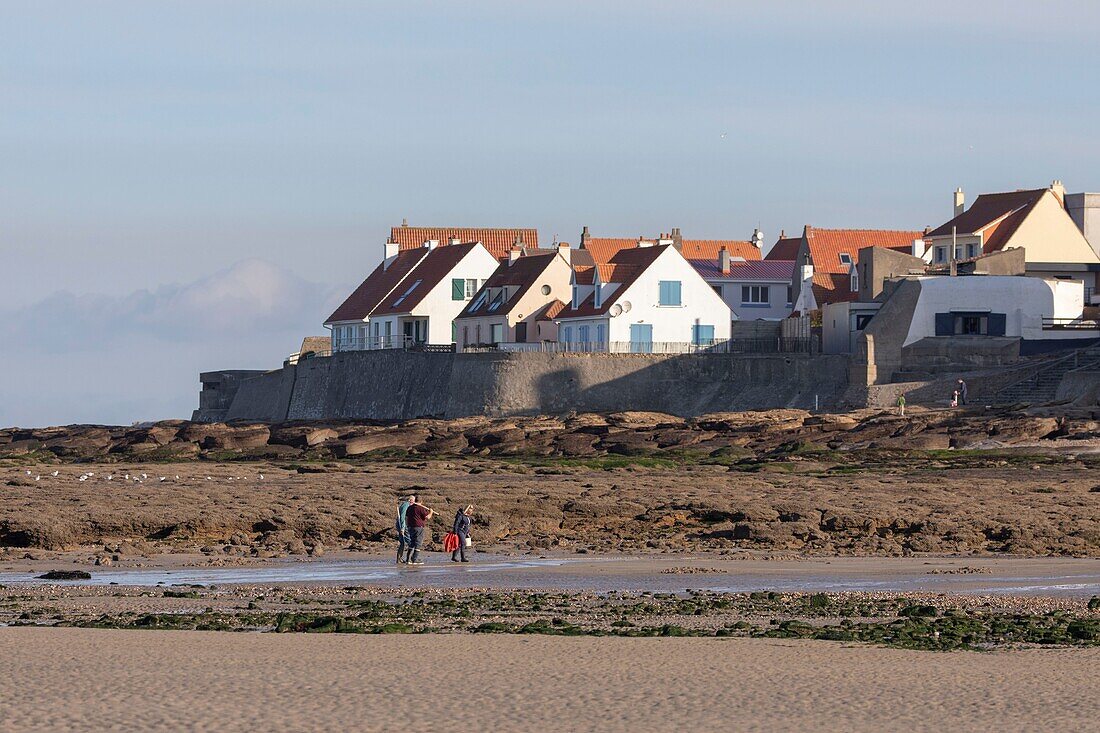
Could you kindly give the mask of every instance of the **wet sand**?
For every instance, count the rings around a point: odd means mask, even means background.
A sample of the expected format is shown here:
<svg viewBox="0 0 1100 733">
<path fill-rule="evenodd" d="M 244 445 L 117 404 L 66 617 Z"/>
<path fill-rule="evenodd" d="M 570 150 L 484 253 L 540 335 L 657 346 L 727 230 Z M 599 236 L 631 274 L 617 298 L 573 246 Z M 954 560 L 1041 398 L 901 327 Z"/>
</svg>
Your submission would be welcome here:
<svg viewBox="0 0 1100 733">
<path fill-rule="evenodd" d="M 446 635 L 413 636 L 271 635 L 241 633 L 0 628 L 0 731 L 206 730 L 235 731 L 357 730 L 362 731 L 437 731 L 442 729 L 518 731 L 681 731 L 685 730 L 966 731 L 1096 730 L 1100 714 L 1100 649 L 1031 649 L 978 653 L 927 653 L 820 642 L 753 639 L 637 639 Z"/>
</svg>

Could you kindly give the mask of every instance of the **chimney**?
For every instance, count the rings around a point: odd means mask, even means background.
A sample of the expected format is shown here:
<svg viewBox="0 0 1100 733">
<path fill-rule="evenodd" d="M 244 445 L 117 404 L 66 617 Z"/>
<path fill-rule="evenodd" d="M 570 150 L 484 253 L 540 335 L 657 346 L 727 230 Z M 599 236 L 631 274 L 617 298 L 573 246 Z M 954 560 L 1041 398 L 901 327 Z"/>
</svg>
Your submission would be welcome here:
<svg viewBox="0 0 1100 733">
<path fill-rule="evenodd" d="M 718 260 L 720 269 L 723 274 L 729 274 L 731 270 L 731 259 L 729 251 L 723 246 L 720 249 L 718 253 Z"/>
<path fill-rule="evenodd" d="M 1065 202 L 1066 190 L 1063 184 L 1060 180 L 1056 179 L 1051 183 L 1050 189 L 1059 201 L 1059 202 L 1065 208 Z"/>
<path fill-rule="evenodd" d="M 677 250 L 682 251 L 683 246 L 683 242 L 680 227 L 676 227 L 672 229 L 671 236 L 672 242 L 674 246 Z"/>
<path fill-rule="evenodd" d="M 965 196 L 962 188 L 960 187 L 954 192 L 953 199 L 954 213 L 953 218 L 961 215 L 965 210 Z"/>
<path fill-rule="evenodd" d="M 401 226 L 404 228 L 406 228 L 408 227 L 407 218 L 404 218 L 403 217 Z"/>
<path fill-rule="evenodd" d="M 923 239 L 913 239 L 911 247 L 912 247 L 911 252 L 912 256 L 924 259 L 925 252 L 925 244 Z"/>
<path fill-rule="evenodd" d="M 584 226 L 582 230 L 580 241 L 580 247 L 584 249 L 586 245 L 590 238 L 589 229 L 587 226 Z"/>
<path fill-rule="evenodd" d="M 427 249 L 432 250 L 436 249 L 440 244 L 439 240 L 432 239 L 425 241 L 423 246 Z"/>
<path fill-rule="evenodd" d="M 448 245 L 457 245 L 462 243 L 460 238 L 453 236 L 448 239 Z"/>
<path fill-rule="evenodd" d="M 509 249 L 508 263 L 509 267 L 517 260 L 522 256 L 523 252 L 522 248 L 518 245 L 514 245 Z"/>
<path fill-rule="evenodd" d="M 564 258 L 566 262 L 571 264 L 571 248 L 568 242 L 559 242 L 557 246 L 559 254 Z"/>
<path fill-rule="evenodd" d="M 395 260 L 399 252 L 399 244 L 391 238 L 384 244 L 384 256 L 383 267 L 385 271 Z"/>
</svg>

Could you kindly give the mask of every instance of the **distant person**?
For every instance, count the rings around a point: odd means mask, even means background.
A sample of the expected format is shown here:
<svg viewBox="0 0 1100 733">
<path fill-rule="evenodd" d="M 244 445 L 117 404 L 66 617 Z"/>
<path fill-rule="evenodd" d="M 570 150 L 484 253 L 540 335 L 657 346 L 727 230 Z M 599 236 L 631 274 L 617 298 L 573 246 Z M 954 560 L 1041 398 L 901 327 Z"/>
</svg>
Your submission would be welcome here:
<svg viewBox="0 0 1100 733">
<path fill-rule="evenodd" d="M 410 539 L 406 563 L 410 565 L 423 565 L 419 558 L 420 551 L 423 545 L 428 521 L 434 516 L 435 512 L 420 503 L 417 496 L 415 501 L 410 504 L 405 515 Z"/>
<path fill-rule="evenodd" d="M 904 394 L 898 396 L 897 404 L 898 409 L 900 417 L 904 417 L 905 415 L 906 400 Z"/>
<path fill-rule="evenodd" d="M 467 547 L 471 544 L 470 535 L 472 520 L 472 515 L 473 505 L 468 505 L 464 510 L 460 510 L 456 513 L 452 530 L 458 537 L 459 541 L 458 546 L 452 553 L 451 558 L 452 562 L 459 562 L 461 557 L 461 562 L 469 562 L 466 553 Z"/>
<path fill-rule="evenodd" d="M 397 564 L 401 564 L 405 561 L 404 557 L 406 552 L 406 548 L 410 545 L 410 539 L 406 517 L 406 513 L 410 505 L 417 500 L 417 495 L 412 495 L 400 501 L 395 526 L 398 536 L 399 545 L 397 552 Z"/>
<path fill-rule="evenodd" d="M 958 389 L 954 390 L 952 399 L 950 405 L 953 409 L 954 408 L 958 407 L 959 403 L 960 394 Z"/>
<path fill-rule="evenodd" d="M 966 382 L 961 378 L 957 380 L 958 405 L 964 405 L 968 404 L 968 390 Z"/>
</svg>

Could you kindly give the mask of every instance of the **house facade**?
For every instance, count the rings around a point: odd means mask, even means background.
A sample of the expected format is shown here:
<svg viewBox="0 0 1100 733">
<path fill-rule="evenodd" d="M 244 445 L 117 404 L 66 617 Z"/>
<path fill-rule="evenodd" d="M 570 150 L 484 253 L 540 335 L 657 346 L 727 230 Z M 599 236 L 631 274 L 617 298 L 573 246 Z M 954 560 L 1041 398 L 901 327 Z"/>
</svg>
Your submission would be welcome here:
<svg viewBox="0 0 1100 733">
<path fill-rule="evenodd" d="M 794 262 L 789 260 L 735 261 L 726 250 L 721 250 L 716 260 L 690 259 L 695 269 L 723 300 L 730 309 L 734 321 L 768 320 L 772 321 L 780 320 L 790 315 L 793 305 L 793 290 L 792 283 Z"/>
<path fill-rule="evenodd" d="M 954 263 L 1013 249 L 1023 249 L 1026 275 L 1080 281 L 1089 299 L 1093 299 L 1100 284 L 1100 257 L 1085 235 L 1084 201 L 1083 194 L 1079 225 L 1074 218 L 1077 208 L 1067 209 L 1065 189 L 1058 180 L 1048 188 L 987 194 L 981 194 L 967 210 L 961 188 L 954 193 L 954 218 L 922 237 L 927 253 L 926 257 L 933 265 L 948 266 Z"/>
<path fill-rule="evenodd" d="M 490 345 L 499 347 L 503 344 L 523 344 L 557 340 L 557 327 L 547 311 L 554 302 L 563 305 L 571 296 L 570 246 L 561 242 L 556 250 L 539 250 L 532 254 L 524 254 L 522 250 L 512 250 L 510 258 L 501 263 L 455 319 L 456 344 L 459 351 L 469 347 Z"/>
<path fill-rule="evenodd" d="M 417 346 L 454 344 L 454 320 L 497 267 L 498 261 L 478 242 L 436 244 L 429 242 L 428 246 L 404 250 L 388 247 L 386 259 L 327 320 L 325 326 L 332 329 L 332 351 L 419 347 Z"/>
<path fill-rule="evenodd" d="M 558 338 L 565 348 L 573 350 L 642 353 L 660 351 L 701 349 L 729 339 L 731 315 L 729 307 L 673 244 L 649 244 L 644 242 L 639 246 L 621 248 L 605 262 L 594 260 L 591 266 L 579 262 L 573 267 L 572 300 L 557 316 Z"/>
</svg>

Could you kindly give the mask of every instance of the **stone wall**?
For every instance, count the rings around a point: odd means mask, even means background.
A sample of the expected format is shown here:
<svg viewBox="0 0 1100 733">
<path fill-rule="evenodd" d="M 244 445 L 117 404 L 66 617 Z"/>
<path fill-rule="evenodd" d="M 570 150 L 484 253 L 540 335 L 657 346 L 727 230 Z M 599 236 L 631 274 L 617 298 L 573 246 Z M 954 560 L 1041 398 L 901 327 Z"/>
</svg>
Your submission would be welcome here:
<svg viewBox="0 0 1100 733">
<path fill-rule="evenodd" d="M 844 356 L 768 355 L 663 355 L 512 353 L 503 352 L 459 354 L 392 351 L 346 352 L 326 358 L 315 358 L 242 382 L 225 419 L 270 421 L 336 419 L 410 419 L 420 417 L 506 416 L 550 413 L 646 410 L 689 416 L 718 411 L 791 407 L 807 408 L 835 406 L 847 384 L 847 360 Z"/>
</svg>

